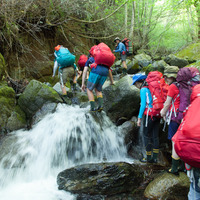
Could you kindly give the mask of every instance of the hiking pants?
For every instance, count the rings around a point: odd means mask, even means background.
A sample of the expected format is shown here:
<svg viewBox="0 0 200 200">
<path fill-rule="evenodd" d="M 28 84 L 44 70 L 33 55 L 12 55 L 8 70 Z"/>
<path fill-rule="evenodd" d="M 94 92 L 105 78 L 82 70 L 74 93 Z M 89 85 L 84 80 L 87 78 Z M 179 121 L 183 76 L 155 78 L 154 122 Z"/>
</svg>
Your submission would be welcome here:
<svg viewBox="0 0 200 200">
<path fill-rule="evenodd" d="M 145 126 L 146 122 L 146 117 L 147 117 L 145 114 L 143 122 L 144 132 L 144 142 L 147 153 L 148 151 L 152 151 L 152 149 L 159 149 L 159 132 L 160 118 L 148 116 L 148 120 L 147 127 Z"/>
<path fill-rule="evenodd" d="M 188 200 L 200 200 L 200 168 L 193 168 L 193 172 L 194 176 L 191 183 L 189 192 L 188 196 Z"/>
</svg>

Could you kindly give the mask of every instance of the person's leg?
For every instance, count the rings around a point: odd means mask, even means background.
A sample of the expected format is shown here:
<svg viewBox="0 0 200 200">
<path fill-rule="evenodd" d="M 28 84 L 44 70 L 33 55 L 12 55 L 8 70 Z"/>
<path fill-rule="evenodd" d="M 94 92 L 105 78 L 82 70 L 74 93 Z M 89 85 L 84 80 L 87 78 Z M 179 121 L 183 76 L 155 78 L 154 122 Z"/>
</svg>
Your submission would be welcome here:
<svg viewBox="0 0 200 200">
<path fill-rule="evenodd" d="M 177 154 L 174 147 L 174 143 L 172 140 L 172 157 L 171 155 L 172 159 L 172 166 L 171 167 L 167 172 L 177 175 L 179 175 L 178 169 L 179 165 L 180 158 Z"/>
<path fill-rule="evenodd" d="M 127 70 L 126 59 L 126 54 L 122 55 L 121 56 L 122 65 L 123 69 L 122 72 L 125 76 L 127 74 Z"/>
<path fill-rule="evenodd" d="M 94 73 L 90 73 L 90 74 L 87 84 L 87 93 L 90 104 L 90 110 L 92 111 L 96 111 L 95 106 L 95 102 L 93 93 L 93 89 L 97 88 L 96 87 L 96 83 L 98 80 L 98 75 Z"/>
<path fill-rule="evenodd" d="M 87 88 L 87 93 L 90 104 L 90 109 L 91 111 L 95 111 L 95 102 L 94 98 L 93 91 L 92 91 Z"/>
<path fill-rule="evenodd" d="M 152 135 L 151 137 L 152 131 L 152 121 L 150 116 L 147 116 L 145 114 L 143 122 L 143 125 L 144 129 L 143 127 L 144 132 L 143 130 L 144 138 L 144 143 L 146 151 L 146 158 L 147 156 L 146 160 L 144 157 L 141 161 L 142 162 L 148 162 L 152 159 L 151 156 L 152 146 L 151 139 Z M 148 117 L 148 122 L 146 127 L 146 122 L 147 118 Z"/>
<path fill-rule="evenodd" d="M 98 82 L 97 80 L 95 90 L 97 97 L 98 105 L 98 109 L 97 109 L 99 112 L 103 110 L 103 98 L 102 91 L 102 87 L 105 82 L 107 78 L 107 76 L 103 76 L 99 75 L 98 78 Z"/>
<path fill-rule="evenodd" d="M 62 93 L 65 97 L 67 94 L 66 89 L 63 78 L 64 78 L 63 69 L 61 69 L 59 73 L 60 79 L 60 85 L 62 92 Z"/>
<path fill-rule="evenodd" d="M 155 163 L 157 162 L 157 158 L 159 153 L 159 132 L 160 120 L 159 118 L 153 117 L 153 133 L 152 131 L 153 135 L 152 137 L 153 143 L 153 157 L 151 161 L 151 162 Z"/>
<path fill-rule="evenodd" d="M 190 188 L 188 195 L 188 200 L 200 200 L 200 169 L 198 168 L 193 168 L 192 171 L 193 169 L 193 174 L 194 176 L 192 180 L 194 181 L 192 183 L 191 181 Z"/>
<path fill-rule="evenodd" d="M 172 140 L 172 165 L 170 169 L 167 171 L 170 173 L 172 173 L 176 175 L 179 175 L 178 170 L 180 159 L 180 158 L 177 154 L 174 147 L 174 143 Z M 168 132 L 168 139 L 172 139 L 172 138 L 176 132 L 179 126 L 179 124 L 173 121 L 171 121 L 169 125 Z"/>
<path fill-rule="evenodd" d="M 96 95 L 97 97 L 98 105 L 98 109 L 96 110 L 100 111 L 103 110 L 103 96 L 101 91 L 99 91 L 95 88 Z"/>
</svg>

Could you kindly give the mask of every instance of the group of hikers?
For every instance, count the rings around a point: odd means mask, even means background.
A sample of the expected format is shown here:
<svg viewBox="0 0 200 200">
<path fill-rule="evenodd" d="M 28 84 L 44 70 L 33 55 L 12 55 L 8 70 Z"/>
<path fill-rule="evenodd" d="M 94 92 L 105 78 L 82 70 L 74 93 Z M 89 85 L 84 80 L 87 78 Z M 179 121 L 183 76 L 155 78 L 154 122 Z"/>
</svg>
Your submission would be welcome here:
<svg viewBox="0 0 200 200">
<path fill-rule="evenodd" d="M 118 36 L 114 40 L 116 46 L 115 50 L 111 51 L 109 47 L 106 44 L 102 43 L 92 46 L 89 51 L 89 55 L 81 55 L 78 61 L 78 68 L 75 62 L 75 56 L 66 48 L 61 45 L 57 45 L 54 52 L 55 58 L 54 62 L 53 77 L 54 77 L 58 68 L 60 79 L 60 83 L 63 97 L 71 97 L 71 93 L 66 91 L 66 82 L 73 80 L 73 85 L 72 89 L 76 91 L 76 84 L 78 79 L 82 76 L 82 85 L 81 87 L 82 91 L 87 90 L 87 93 L 90 104 L 90 111 L 94 112 L 98 111 L 99 112 L 103 110 L 103 102 L 102 87 L 106 80 L 109 75 L 110 80 L 110 84 L 113 85 L 114 83 L 111 69 L 110 68 L 113 64 L 115 60 L 114 52 L 119 53 L 122 62 L 123 68 L 123 74 L 127 74 L 126 57 L 126 52 L 127 52 L 125 44 L 121 42 Z M 95 106 L 95 99 L 93 93 L 94 89 L 97 97 L 98 107 Z M 90 69 L 90 73 L 88 73 L 88 69 Z M 87 87 L 85 83 L 87 79 Z"/>
<path fill-rule="evenodd" d="M 159 129 L 161 117 L 165 120 L 165 125 L 168 124 L 168 138 L 172 143 L 172 166 L 167 172 L 178 176 L 180 171 L 185 171 L 186 167 L 191 181 L 190 190 L 188 196 L 189 200 L 195 200 L 200 199 L 200 153 L 200 132 L 200 122 L 198 116 L 198 104 L 200 107 L 200 74 L 197 68 L 193 67 L 186 67 L 180 68 L 176 66 L 170 66 L 166 65 L 163 75 L 160 71 L 153 71 L 146 75 L 138 73 L 133 76 L 133 85 L 140 89 L 140 97 L 141 101 L 137 123 L 138 126 L 143 126 L 143 131 L 144 143 L 146 150 L 146 156 L 139 161 L 149 163 L 157 163 L 159 151 Z M 70 93 L 66 91 L 65 85 L 68 81 L 73 80 L 73 89 L 76 90 L 76 84 L 78 79 L 82 76 L 82 81 L 81 90 L 87 93 L 90 104 L 90 112 L 102 111 L 103 107 L 103 102 L 102 87 L 109 75 L 110 85 L 114 84 L 111 68 L 115 60 L 114 54 L 119 52 L 122 63 L 123 71 L 124 76 L 127 72 L 127 67 L 126 63 L 127 49 L 125 44 L 121 41 L 119 37 L 115 37 L 114 42 L 116 43 L 115 50 L 111 51 L 109 47 L 103 43 L 93 46 L 89 51 L 89 56 L 81 55 L 78 61 L 78 68 L 75 63 L 75 56 L 69 52 L 69 50 L 61 45 L 56 46 L 54 54 L 55 55 L 53 75 L 54 77 L 57 69 L 59 69 L 60 83 L 63 97 L 70 97 Z M 95 100 L 93 90 L 95 90 L 98 106 L 95 106 Z M 87 79 L 87 86 L 85 83 Z"/>
<path fill-rule="evenodd" d="M 133 76 L 133 81 L 132 85 L 135 85 L 140 91 L 140 97 L 141 101 L 137 123 L 138 126 L 141 126 L 141 122 L 143 118 L 143 131 L 144 143 L 146 150 L 146 156 L 140 160 L 142 162 L 153 163 L 157 163 L 157 161 L 159 150 L 159 131 L 160 119 L 163 118 L 168 125 L 168 138 L 172 143 L 172 164 L 171 168 L 167 170 L 167 172 L 178 176 L 180 171 L 187 171 L 191 181 L 190 190 L 188 196 L 189 200 L 200 200 L 200 123 L 198 111 L 200 104 L 200 74 L 198 69 L 194 67 L 186 67 L 180 68 L 176 66 L 166 66 L 163 74 L 157 71 L 153 71 L 148 74 L 148 76 L 141 74 L 137 74 Z"/>
</svg>

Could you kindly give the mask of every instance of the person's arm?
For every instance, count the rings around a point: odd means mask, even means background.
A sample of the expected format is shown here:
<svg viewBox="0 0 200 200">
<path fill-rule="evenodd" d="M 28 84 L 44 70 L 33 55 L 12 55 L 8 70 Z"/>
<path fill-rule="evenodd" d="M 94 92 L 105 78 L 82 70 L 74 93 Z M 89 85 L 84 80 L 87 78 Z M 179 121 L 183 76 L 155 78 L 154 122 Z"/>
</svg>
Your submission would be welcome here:
<svg viewBox="0 0 200 200">
<path fill-rule="evenodd" d="M 168 96 L 167 97 L 167 98 L 164 104 L 164 106 L 160 113 L 161 115 L 161 117 L 165 117 L 167 112 L 169 109 L 171 105 L 172 99 L 172 97 Z"/>
<path fill-rule="evenodd" d="M 85 80 L 87 73 L 88 68 L 89 67 L 85 66 L 83 71 L 82 80 L 82 84 L 81 88 L 83 92 L 84 92 L 86 88 L 85 87 Z"/>
<path fill-rule="evenodd" d="M 137 126 L 141 126 L 141 120 L 146 107 L 146 93 L 147 93 L 145 88 L 142 88 L 140 91 L 140 98 L 141 100 L 139 113 L 137 122 Z"/>
<path fill-rule="evenodd" d="M 55 77 L 56 72 L 58 67 L 58 63 L 55 59 L 54 64 L 53 73 L 52 77 Z"/>
<path fill-rule="evenodd" d="M 114 85 L 113 76 L 112 77 L 112 72 L 109 68 L 109 74 L 110 84 L 113 85 Z"/>
<path fill-rule="evenodd" d="M 120 42 L 118 46 L 118 48 L 114 51 L 117 52 L 122 52 L 122 48 L 123 46 Z"/>
</svg>

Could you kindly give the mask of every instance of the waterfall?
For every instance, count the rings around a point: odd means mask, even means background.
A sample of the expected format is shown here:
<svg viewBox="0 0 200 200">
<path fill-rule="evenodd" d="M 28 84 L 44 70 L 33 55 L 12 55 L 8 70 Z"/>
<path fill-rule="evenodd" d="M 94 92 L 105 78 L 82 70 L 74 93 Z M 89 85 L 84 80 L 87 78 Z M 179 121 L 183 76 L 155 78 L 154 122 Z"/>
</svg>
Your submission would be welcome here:
<svg viewBox="0 0 200 200">
<path fill-rule="evenodd" d="M 71 200 L 76 198 L 74 195 L 57 189 L 56 179 L 59 172 L 63 170 L 77 165 L 86 163 L 118 161 L 128 161 L 125 147 L 123 137 L 119 132 L 118 128 L 111 122 L 104 112 L 92 114 L 88 112 L 88 108 L 81 108 L 78 106 L 71 106 L 64 104 L 58 104 L 56 112 L 47 115 L 30 130 L 20 130 L 10 133 L 4 140 L 0 147 L 0 199 L 5 200 Z"/>
</svg>

